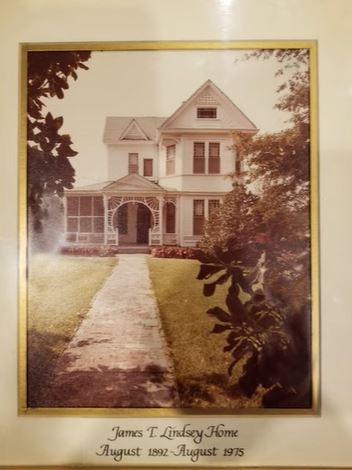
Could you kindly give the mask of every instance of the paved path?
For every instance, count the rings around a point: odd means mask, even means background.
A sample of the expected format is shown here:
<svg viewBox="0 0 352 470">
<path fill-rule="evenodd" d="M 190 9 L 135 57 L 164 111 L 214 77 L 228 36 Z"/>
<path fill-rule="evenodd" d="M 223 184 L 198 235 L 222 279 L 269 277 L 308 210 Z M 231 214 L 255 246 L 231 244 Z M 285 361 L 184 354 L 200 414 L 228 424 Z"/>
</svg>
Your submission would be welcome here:
<svg viewBox="0 0 352 470">
<path fill-rule="evenodd" d="M 145 255 L 137 254 L 118 255 L 118 264 L 95 297 L 88 313 L 58 363 L 53 378 L 48 406 L 91 407 L 170 407 L 177 406 L 177 397 L 171 360 L 161 327 L 158 308 L 152 288 Z"/>
</svg>

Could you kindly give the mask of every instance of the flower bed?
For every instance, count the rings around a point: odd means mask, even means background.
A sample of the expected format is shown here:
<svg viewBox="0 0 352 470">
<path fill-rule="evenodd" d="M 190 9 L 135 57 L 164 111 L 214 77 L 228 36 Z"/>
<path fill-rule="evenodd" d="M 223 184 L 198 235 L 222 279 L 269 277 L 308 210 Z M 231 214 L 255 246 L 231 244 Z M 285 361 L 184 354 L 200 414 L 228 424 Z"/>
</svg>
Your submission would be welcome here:
<svg viewBox="0 0 352 470">
<path fill-rule="evenodd" d="M 70 255 L 83 256 L 87 256 L 108 257 L 115 256 L 118 252 L 118 248 L 114 246 L 103 245 L 97 246 L 89 246 L 79 245 L 77 246 L 62 246 L 60 252 L 63 254 Z"/>
<path fill-rule="evenodd" d="M 194 254 L 195 250 L 192 248 L 168 246 L 162 246 L 156 247 L 151 249 L 151 256 L 158 258 L 165 258 L 186 259 L 196 259 Z"/>
</svg>

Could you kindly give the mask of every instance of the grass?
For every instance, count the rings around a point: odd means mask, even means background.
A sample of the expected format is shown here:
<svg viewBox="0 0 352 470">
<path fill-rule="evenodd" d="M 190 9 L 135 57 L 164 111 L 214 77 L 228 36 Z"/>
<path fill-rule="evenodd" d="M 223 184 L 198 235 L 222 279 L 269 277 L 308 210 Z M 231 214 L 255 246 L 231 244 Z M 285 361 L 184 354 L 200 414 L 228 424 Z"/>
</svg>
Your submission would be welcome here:
<svg viewBox="0 0 352 470">
<path fill-rule="evenodd" d="M 231 358 L 230 354 L 222 352 L 225 344 L 226 333 L 218 334 L 209 334 L 217 320 L 206 313 L 208 309 L 214 306 L 226 307 L 224 303 L 228 285 L 217 286 L 214 296 L 205 297 L 202 292 L 203 282 L 196 279 L 199 268 L 199 262 L 194 260 L 150 258 L 148 261 L 151 278 L 161 314 L 161 318 L 166 337 L 172 353 L 182 407 L 246 408 L 251 407 L 260 407 L 260 397 L 248 399 L 240 394 L 236 385 L 242 367 L 241 363 L 236 367 L 232 376 L 228 376 L 227 371 Z"/>
<path fill-rule="evenodd" d="M 29 399 L 36 401 L 34 397 L 38 395 L 38 382 L 43 388 L 43 383 L 50 372 L 50 367 L 55 359 L 65 348 L 88 311 L 93 297 L 100 288 L 116 263 L 116 258 L 88 258 L 58 255 L 36 254 L 31 257 L 29 266 L 28 279 L 29 283 L 28 298 L 28 379 Z"/>
</svg>

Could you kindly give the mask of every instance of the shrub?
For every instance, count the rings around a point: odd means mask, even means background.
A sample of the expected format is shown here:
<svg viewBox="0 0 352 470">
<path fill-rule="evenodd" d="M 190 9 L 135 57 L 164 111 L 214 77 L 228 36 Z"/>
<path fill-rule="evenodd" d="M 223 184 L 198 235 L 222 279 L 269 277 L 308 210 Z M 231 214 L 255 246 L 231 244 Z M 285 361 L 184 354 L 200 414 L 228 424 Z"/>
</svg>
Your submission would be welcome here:
<svg viewBox="0 0 352 470">
<path fill-rule="evenodd" d="M 151 248 L 151 256 L 159 258 L 166 258 L 187 259 L 196 259 L 195 252 L 193 248 L 186 247 L 166 246 L 162 246 L 158 247 Z"/>
<path fill-rule="evenodd" d="M 102 245 L 100 246 L 80 245 L 75 246 L 62 246 L 60 252 L 66 255 L 87 256 L 91 256 L 106 257 L 115 256 L 118 252 L 118 248 L 114 246 L 106 246 Z"/>
</svg>

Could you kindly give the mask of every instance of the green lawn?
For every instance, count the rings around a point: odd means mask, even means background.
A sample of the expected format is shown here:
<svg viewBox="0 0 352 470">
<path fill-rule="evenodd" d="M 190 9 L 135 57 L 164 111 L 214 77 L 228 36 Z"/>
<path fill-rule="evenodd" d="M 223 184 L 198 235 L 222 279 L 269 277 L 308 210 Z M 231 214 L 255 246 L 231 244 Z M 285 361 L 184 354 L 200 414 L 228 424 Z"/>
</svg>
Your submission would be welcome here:
<svg viewBox="0 0 352 470">
<path fill-rule="evenodd" d="M 38 380 L 42 383 L 49 372 L 50 366 L 55 358 L 62 352 L 78 327 L 88 310 L 94 296 L 100 288 L 116 263 L 116 258 L 89 258 L 59 255 L 35 254 L 30 259 L 28 277 L 29 284 L 28 295 L 28 381 L 29 391 L 36 395 Z"/>
<path fill-rule="evenodd" d="M 220 334 L 209 334 L 217 320 L 206 313 L 208 309 L 214 306 L 220 306 L 226 308 L 224 303 L 228 286 L 218 286 L 214 295 L 210 297 L 204 297 L 202 290 L 204 282 L 196 279 L 199 268 L 199 262 L 194 260 L 174 259 L 148 258 L 150 274 L 160 310 L 163 327 L 172 352 L 181 400 L 183 407 L 227 407 L 231 408 L 260 407 L 260 398 L 249 400 L 239 394 L 236 384 L 241 368 L 240 363 L 231 378 L 228 377 L 227 370 L 231 360 L 231 355 L 222 351 L 225 344 L 226 333 Z"/>
</svg>

